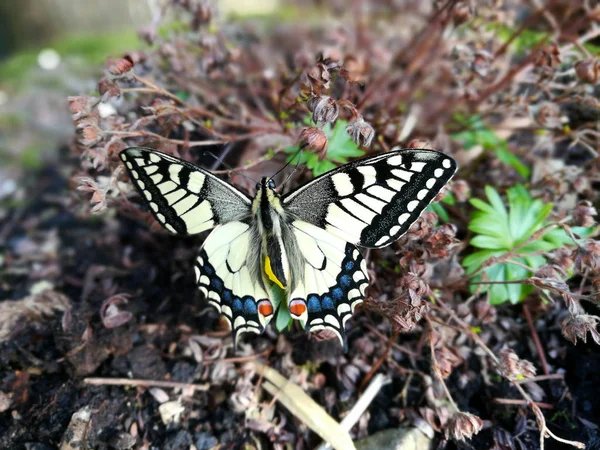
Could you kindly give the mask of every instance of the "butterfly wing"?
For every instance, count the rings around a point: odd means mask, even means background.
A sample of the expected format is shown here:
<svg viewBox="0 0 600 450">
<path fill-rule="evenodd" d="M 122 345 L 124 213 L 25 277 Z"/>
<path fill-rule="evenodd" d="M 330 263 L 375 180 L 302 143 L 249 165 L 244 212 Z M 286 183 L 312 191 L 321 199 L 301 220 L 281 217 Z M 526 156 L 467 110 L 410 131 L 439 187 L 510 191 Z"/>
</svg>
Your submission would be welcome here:
<svg viewBox="0 0 600 450">
<path fill-rule="evenodd" d="M 120 156 L 126 167 L 131 179 L 141 195 L 147 202 L 156 220 L 170 232 L 180 234 L 196 234 L 220 224 L 245 218 L 251 214 L 251 199 L 246 195 L 232 186 L 203 169 L 179 158 L 147 148 L 131 147 L 121 152 Z"/>
<path fill-rule="evenodd" d="M 261 333 L 273 315 L 273 307 L 262 285 L 259 262 L 260 240 L 254 239 L 251 224 L 239 221 L 233 221 L 215 228 L 206 239 L 195 264 L 195 268 L 198 286 L 210 303 L 227 319 L 231 327 L 235 343 L 237 337 L 246 332 Z"/>
<path fill-rule="evenodd" d="M 403 235 L 454 174 L 457 168 L 456 162 L 445 154 L 430 150 L 406 149 L 386 153 L 346 164 L 317 178 L 285 196 L 282 201 L 285 211 L 294 217 L 322 228 L 351 243 L 370 248 L 379 248 L 390 244 Z"/>
<path fill-rule="evenodd" d="M 357 304 L 363 301 L 368 282 L 368 276 L 364 259 L 355 246 L 319 227 L 305 221 L 295 220 L 290 225 L 286 239 L 293 239 L 297 245 L 291 256 L 294 283 L 289 296 L 288 305 L 292 317 L 299 320 L 308 332 L 320 329 L 328 329 L 335 332 L 346 349 L 345 323 L 351 316 Z"/>
<path fill-rule="evenodd" d="M 232 329 L 234 338 L 245 332 L 261 333 L 273 314 L 273 308 L 261 284 L 260 269 L 256 255 L 260 254 L 260 240 L 254 239 L 249 222 L 251 211 L 251 200 L 243 193 L 201 168 L 178 158 L 150 149 L 134 147 L 122 151 L 120 155 L 137 189 L 149 205 L 154 217 L 169 231 L 179 234 L 193 234 L 217 226 L 206 239 L 195 263 L 197 285 L 212 306 L 224 315 Z"/>
</svg>

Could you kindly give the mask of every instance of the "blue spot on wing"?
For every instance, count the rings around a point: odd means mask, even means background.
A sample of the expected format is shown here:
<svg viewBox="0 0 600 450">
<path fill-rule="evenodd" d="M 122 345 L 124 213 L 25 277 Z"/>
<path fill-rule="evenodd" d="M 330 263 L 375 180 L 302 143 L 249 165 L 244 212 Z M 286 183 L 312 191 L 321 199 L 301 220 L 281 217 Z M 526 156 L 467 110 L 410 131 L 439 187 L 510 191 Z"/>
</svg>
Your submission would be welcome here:
<svg viewBox="0 0 600 450">
<path fill-rule="evenodd" d="M 354 261 L 350 261 L 352 260 L 348 261 L 347 261 L 345 265 L 345 270 L 347 271 L 351 271 L 354 267 Z"/>
<path fill-rule="evenodd" d="M 339 287 L 335 287 L 332 291 L 332 295 L 335 301 L 338 302 L 342 300 L 344 296 L 344 294 L 343 290 Z"/>
<path fill-rule="evenodd" d="M 214 277 L 212 278 L 211 279 L 211 286 L 217 291 L 221 291 L 223 288 L 224 287 L 223 282 L 220 278 Z"/>
<path fill-rule="evenodd" d="M 342 288 L 346 289 L 350 287 L 352 283 L 352 278 L 348 275 L 344 274 L 346 275 L 342 275 L 339 279 L 339 283 Z"/>
<path fill-rule="evenodd" d="M 307 303 L 308 311 L 311 312 L 320 312 L 321 310 L 321 303 L 318 296 L 313 294 L 308 296 Z"/>
<path fill-rule="evenodd" d="M 257 308 L 255 300 L 251 297 L 247 296 L 245 297 L 244 298 L 244 313 L 247 314 L 253 314 L 257 313 Z"/>
<path fill-rule="evenodd" d="M 335 309 L 334 303 L 332 299 L 329 295 L 324 295 L 322 300 L 321 302 L 323 309 Z"/>
<path fill-rule="evenodd" d="M 232 305 L 232 310 L 239 312 L 243 309 L 243 305 L 241 300 L 240 299 L 236 297 L 233 302 Z"/>
</svg>

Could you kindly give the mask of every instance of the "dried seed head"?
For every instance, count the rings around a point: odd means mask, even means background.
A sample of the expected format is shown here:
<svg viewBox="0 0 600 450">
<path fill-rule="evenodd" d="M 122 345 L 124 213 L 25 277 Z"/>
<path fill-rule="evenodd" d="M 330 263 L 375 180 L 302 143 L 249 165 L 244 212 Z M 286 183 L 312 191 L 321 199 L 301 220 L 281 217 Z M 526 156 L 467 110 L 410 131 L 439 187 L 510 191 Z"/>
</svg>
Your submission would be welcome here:
<svg viewBox="0 0 600 450">
<path fill-rule="evenodd" d="M 497 367 L 500 373 L 506 378 L 511 381 L 516 381 L 524 379 L 532 378 L 536 375 L 536 370 L 533 364 L 529 361 L 520 359 L 512 349 L 503 349 L 500 353 L 500 360 Z"/>
<path fill-rule="evenodd" d="M 111 75 L 119 77 L 124 75 L 130 71 L 134 66 L 135 64 L 132 58 L 128 54 L 122 58 L 117 59 L 112 62 L 109 67 L 108 71 Z"/>
<path fill-rule="evenodd" d="M 108 80 L 107 78 L 102 78 L 98 83 L 97 89 L 99 93 L 102 97 L 102 101 L 106 101 L 108 98 L 120 96 L 120 89 L 118 85 L 113 81 Z"/>
<path fill-rule="evenodd" d="M 600 318 L 596 316 L 585 314 L 579 314 L 575 315 L 571 315 L 561 323 L 561 327 L 563 336 L 574 344 L 576 344 L 578 339 L 582 340 L 585 344 L 587 341 L 587 333 L 589 332 L 596 344 L 600 345 L 600 334 L 596 328 Z"/>
<path fill-rule="evenodd" d="M 574 252 L 568 248 L 564 247 L 558 249 L 552 253 L 552 260 L 554 264 L 561 267 L 562 269 L 567 270 L 573 266 L 574 262 Z"/>
<path fill-rule="evenodd" d="M 351 136 L 353 140 L 358 146 L 362 146 L 366 147 L 370 146 L 372 140 L 375 134 L 373 127 L 360 116 L 358 119 L 349 124 L 346 128 L 346 132 Z"/>
<path fill-rule="evenodd" d="M 596 241 L 592 239 L 588 239 L 579 247 L 575 250 L 575 267 L 580 273 L 584 273 L 585 271 L 590 270 L 593 272 L 600 269 L 600 242 Z"/>
<path fill-rule="evenodd" d="M 314 127 L 307 127 L 302 130 L 299 137 L 299 143 L 300 147 L 304 147 L 309 148 L 313 150 L 318 153 L 321 160 L 324 158 L 327 152 L 328 142 L 327 136 L 325 134 L 321 129 Z"/>
<path fill-rule="evenodd" d="M 568 275 L 565 269 L 559 265 L 553 264 L 546 264 L 538 268 L 534 273 L 534 277 L 543 278 L 541 279 L 548 278 L 556 278 L 567 277 Z"/>
<path fill-rule="evenodd" d="M 72 115 L 72 119 L 76 122 L 85 117 L 88 117 L 90 114 L 93 106 L 97 103 L 97 99 L 89 96 L 71 96 L 67 98 L 68 102 L 69 109 Z"/>
<path fill-rule="evenodd" d="M 453 369 L 463 363 L 463 359 L 452 350 L 444 345 L 444 346 L 435 350 L 435 357 L 437 364 L 437 371 L 442 378 L 446 378 L 451 375 Z"/>
<path fill-rule="evenodd" d="M 560 56 L 560 52 L 557 43 L 552 43 L 547 45 L 543 50 L 539 52 L 534 61 L 535 66 L 539 67 L 543 67 L 552 68 L 556 67 L 561 63 Z"/>
<path fill-rule="evenodd" d="M 310 83 L 313 88 L 316 92 L 321 92 L 321 89 L 327 89 L 330 87 L 331 79 L 331 75 L 328 68 L 322 63 L 320 63 L 315 65 L 308 69 L 306 73 Z"/>
<path fill-rule="evenodd" d="M 589 59 L 587 60 L 583 60 L 577 61 L 574 65 L 575 71 L 577 76 L 582 82 L 587 83 L 595 84 L 598 80 L 600 72 L 600 66 L 598 60 Z"/>
<path fill-rule="evenodd" d="M 452 224 L 444 224 L 437 228 L 430 234 L 426 237 L 424 242 L 426 249 L 430 256 L 440 258 L 446 258 L 449 252 L 458 242 L 455 236 L 457 231 L 456 226 Z"/>
<path fill-rule="evenodd" d="M 445 428 L 445 436 L 447 440 L 451 438 L 458 441 L 462 441 L 470 438 L 481 430 L 484 422 L 477 416 L 472 414 L 458 411 L 460 412 L 455 413 L 448 423 Z"/>
<path fill-rule="evenodd" d="M 590 227 L 594 225 L 595 221 L 593 217 L 597 215 L 597 211 L 589 201 L 585 200 L 579 202 L 575 208 L 572 213 L 575 225 L 580 226 L 586 227 Z"/>
<path fill-rule="evenodd" d="M 327 123 L 333 122 L 337 119 L 339 112 L 339 106 L 335 100 L 328 96 L 322 96 L 320 97 L 311 97 L 307 102 L 307 106 L 312 113 L 312 119 L 317 125 L 321 126 Z"/>
</svg>

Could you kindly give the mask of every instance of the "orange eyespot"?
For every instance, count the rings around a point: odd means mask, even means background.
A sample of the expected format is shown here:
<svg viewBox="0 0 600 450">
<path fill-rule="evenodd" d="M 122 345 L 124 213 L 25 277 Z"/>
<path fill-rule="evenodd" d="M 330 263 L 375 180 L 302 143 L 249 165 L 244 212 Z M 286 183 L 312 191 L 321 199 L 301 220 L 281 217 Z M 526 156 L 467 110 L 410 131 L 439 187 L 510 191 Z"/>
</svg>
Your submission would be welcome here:
<svg viewBox="0 0 600 450">
<path fill-rule="evenodd" d="M 273 313 L 273 307 L 270 301 L 266 300 L 264 300 L 258 303 L 258 310 L 260 314 L 264 317 L 268 317 L 272 315 Z"/>
<path fill-rule="evenodd" d="M 307 308 L 305 302 L 301 300 L 293 300 L 289 305 L 289 310 L 292 315 L 297 316 L 301 316 L 306 312 Z"/>
</svg>

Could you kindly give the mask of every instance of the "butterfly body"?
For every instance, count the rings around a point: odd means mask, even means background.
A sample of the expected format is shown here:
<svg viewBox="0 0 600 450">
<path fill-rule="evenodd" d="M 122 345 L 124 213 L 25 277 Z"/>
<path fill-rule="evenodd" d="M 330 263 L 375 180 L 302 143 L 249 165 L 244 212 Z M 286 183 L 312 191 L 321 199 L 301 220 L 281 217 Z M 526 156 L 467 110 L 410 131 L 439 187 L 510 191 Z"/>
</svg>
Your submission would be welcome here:
<svg viewBox="0 0 600 450">
<path fill-rule="evenodd" d="M 290 315 L 308 330 L 328 329 L 335 332 L 345 347 L 345 324 L 364 297 L 368 282 L 366 263 L 356 246 L 379 248 L 390 244 L 403 235 L 456 171 L 456 162 L 444 154 L 428 150 L 406 150 L 390 152 L 353 162 L 325 174 L 285 195 L 279 195 L 272 179 L 264 177 L 256 186 L 256 194 L 252 198 L 201 168 L 175 157 L 146 148 L 131 147 L 120 154 L 136 187 L 148 204 L 156 219 L 169 231 L 179 234 L 191 234 L 214 228 L 202 247 L 195 264 L 197 285 L 209 302 L 220 311 L 230 324 L 235 338 L 245 332 L 261 333 L 274 315 L 278 306 L 271 296 L 274 288 L 284 293 Z"/>
</svg>

